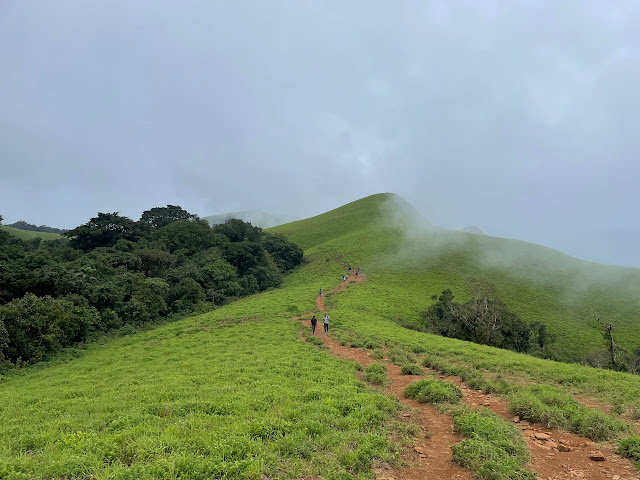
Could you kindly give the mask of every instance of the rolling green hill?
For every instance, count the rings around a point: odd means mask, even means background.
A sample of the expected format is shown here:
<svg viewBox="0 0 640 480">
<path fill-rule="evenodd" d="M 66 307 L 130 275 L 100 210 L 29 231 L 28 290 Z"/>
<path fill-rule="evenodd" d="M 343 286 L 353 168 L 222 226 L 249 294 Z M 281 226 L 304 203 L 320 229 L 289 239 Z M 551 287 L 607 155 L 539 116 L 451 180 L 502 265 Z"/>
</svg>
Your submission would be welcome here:
<svg viewBox="0 0 640 480">
<path fill-rule="evenodd" d="M 324 299 L 331 312 L 333 336 L 421 354 L 441 370 L 448 365 L 473 370 L 476 375 L 513 384 L 546 384 L 580 397 L 589 396 L 595 403 L 640 408 L 640 376 L 560 363 L 401 328 L 396 319 L 415 321 L 418 312 L 431 302 L 431 295 L 448 286 L 463 298 L 466 279 L 482 275 L 492 280 L 509 306 L 528 319 L 543 319 L 558 334 L 557 348 L 569 358 L 600 344 L 601 338 L 586 327 L 586 319 L 575 311 L 596 307 L 612 316 L 631 312 L 620 328 L 629 346 L 639 331 L 631 282 L 637 282 L 638 270 L 589 264 L 536 245 L 439 229 L 421 221 L 405 202 L 393 195 L 375 195 L 316 217 L 273 228 L 304 247 L 307 263 L 286 277 L 282 287 L 243 299 L 209 313 L 196 315 L 147 331 L 101 342 L 81 351 L 70 351 L 51 361 L 0 376 L 0 478 L 193 479 L 228 478 L 312 478 L 335 479 L 371 478 L 371 462 L 394 461 L 398 446 L 390 440 L 391 432 L 400 430 L 394 419 L 399 403 L 357 380 L 355 363 L 337 359 L 304 339 L 292 318 L 313 311 L 318 288 L 328 290 L 338 284 L 347 264 L 361 267 L 368 280 Z"/>
<path fill-rule="evenodd" d="M 604 347 L 602 336 L 590 314 L 595 311 L 611 321 L 617 321 L 619 343 L 628 348 L 636 348 L 640 343 L 640 269 L 610 266 L 579 260 L 554 250 L 531 243 L 432 227 L 406 202 L 394 194 L 379 194 L 357 201 L 316 217 L 276 227 L 271 231 L 283 233 L 304 248 L 308 256 L 358 265 L 374 280 L 377 296 L 389 299 L 378 311 L 387 320 L 400 319 L 407 323 L 417 322 L 419 312 L 432 302 L 430 297 L 449 287 L 459 299 L 467 299 L 466 286 L 469 279 L 484 278 L 495 284 L 499 295 L 511 310 L 527 321 L 538 321 L 547 325 L 556 338 L 552 352 L 559 360 L 578 361 L 590 352 Z"/>
<path fill-rule="evenodd" d="M 23 240 L 30 240 L 34 238 L 41 238 L 44 240 L 54 240 L 58 239 L 63 238 L 60 234 L 44 232 L 40 232 L 23 230 L 7 226 L 0 225 L 0 229 L 14 236 Z"/>
</svg>

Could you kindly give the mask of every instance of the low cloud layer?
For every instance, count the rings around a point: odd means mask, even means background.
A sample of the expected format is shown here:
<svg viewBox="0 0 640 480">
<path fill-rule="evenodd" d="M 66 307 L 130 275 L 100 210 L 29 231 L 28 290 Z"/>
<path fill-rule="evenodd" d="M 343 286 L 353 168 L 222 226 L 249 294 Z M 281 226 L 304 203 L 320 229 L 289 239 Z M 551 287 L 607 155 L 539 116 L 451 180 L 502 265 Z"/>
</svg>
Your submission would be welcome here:
<svg viewBox="0 0 640 480">
<path fill-rule="evenodd" d="M 433 223 L 452 229 L 476 224 L 489 234 L 528 240 L 595 261 L 640 267 L 638 206 L 640 94 L 640 5 L 634 1 L 512 2 L 436 1 L 430 2 L 352 1 L 299 2 L 195 1 L 185 3 L 69 0 L 25 2 L 9 0 L 0 3 L 0 212 L 7 221 L 23 220 L 60 227 L 74 227 L 99 211 L 119 211 L 134 218 L 152 206 L 175 204 L 202 215 L 243 210 L 258 210 L 299 217 L 310 216 L 373 193 L 392 191 L 406 198 Z"/>
</svg>

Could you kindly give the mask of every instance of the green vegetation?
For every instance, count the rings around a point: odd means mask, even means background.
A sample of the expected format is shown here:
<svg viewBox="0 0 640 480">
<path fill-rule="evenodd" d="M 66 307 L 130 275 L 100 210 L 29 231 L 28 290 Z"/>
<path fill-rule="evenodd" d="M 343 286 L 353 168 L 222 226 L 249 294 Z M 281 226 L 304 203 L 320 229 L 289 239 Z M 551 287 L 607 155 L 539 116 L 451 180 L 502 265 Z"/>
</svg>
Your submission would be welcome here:
<svg viewBox="0 0 640 480">
<path fill-rule="evenodd" d="M 631 352 L 640 337 L 640 273 L 636 270 L 591 264 L 527 243 L 440 230 L 421 222 L 392 195 L 376 195 L 314 218 L 273 228 L 269 233 L 281 235 L 305 248 L 306 263 L 283 276 L 288 260 L 276 261 L 280 240 L 267 247 L 253 238 L 254 230 L 238 223 L 230 232 L 215 231 L 195 220 L 178 220 L 162 227 L 122 225 L 120 238 L 88 230 L 78 246 L 100 240 L 115 243 L 84 251 L 61 242 L 21 243 L 0 232 L 1 309 L 6 309 L 16 327 L 33 312 L 46 333 L 53 317 L 67 319 L 52 330 L 62 338 L 73 338 L 77 308 L 96 309 L 100 322 L 110 321 L 135 333 L 144 312 L 165 310 L 167 316 L 216 305 L 217 309 L 124 337 L 101 339 L 84 350 L 67 350 L 43 363 L 12 370 L 0 378 L 0 478 L 261 478 L 371 478 L 370 463 L 397 458 L 390 430 L 409 432 L 392 424 L 400 405 L 357 379 L 358 364 L 333 358 L 319 342 L 290 318 L 312 312 L 318 289 L 331 290 L 348 265 L 359 266 L 368 280 L 325 299 L 331 311 L 332 333 L 343 344 L 371 349 L 372 358 L 382 359 L 387 351 L 404 367 L 424 355 L 424 365 L 450 375 L 459 375 L 471 387 L 510 396 L 533 413 L 555 407 L 546 390 L 527 390 L 529 384 L 545 385 L 564 394 L 583 395 L 633 414 L 640 397 L 640 378 L 635 375 L 558 362 L 404 328 L 421 326 L 420 316 L 431 296 L 448 288 L 463 303 L 470 300 L 466 287 L 471 279 L 482 278 L 495 285 L 506 308 L 527 323 L 541 322 L 556 339 L 540 354 L 575 362 L 608 351 L 600 331 L 587 322 L 591 308 L 607 318 L 619 318 L 616 342 Z M 471 436 L 453 449 L 457 460 L 482 478 L 533 478 L 521 462 L 527 457 L 508 428 L 489 413 L 446 405 L 460 432 Z M 568 409 L 553 412 L 593 437 L 620 435 L 620 425 L 568 401 Z M 371 383 L 384 384 L 387 378 L 384 366 L 367 367 Z M 422 393 L 426 399 L 436 389 L 448 389 L 449 401 L 460 398 L 454 389 L 436 384 Z M 46 334 L 40 342 L 26 342 L 37 357 L 48 348 Z M 108 316 L 94 302 L 109 302 L 121 298 Z M 80 332 L 94 328 L 92 321 L 80 324 Z M 598 425 L 593 433 L 584 429 L 588 421 Z M 48 294 L 46 289 L 61 288 L 64 294 Z M 230 247 L 236 234 L 243 245 Z M 241 280 L 253 268 L 253 280 Z"/>
<path fill-rule="evenodd" d="M 458 404 L 463 395 L 462 391 L 456 386 L 450 382 L 446 382 L 436 379 L 425 379 L 413 383 L 407 386 L 404 392 L 405 396 L 422 403 L 426 403 L 435 404 L 439 403 Z"/>
<path fill-rule="evenodd" d="M 387 369 L 385 365 L 381 363 L 373 363 L 365 368 L 364 374 L 364 378 L 366 381 L 375 385 L 383 385 L 388 382 Z"/>
<path fill-rule="evenodd" d="M 636 467 L 640 468 L 640 435 L 634 435 L 622 439 L 619 443 L 617 452 L 622 455 L 631 459 L 636 460 Z"/>
<path fill-rule="evenodd" d="M 424 375 L 424 372 L 425 373 L 423 369 L 417 365 L 411 364 L 406 364 L 401 367 L 401 373 L 404 375 Z"/>
<path fill-rule="evenodd" d="M 36 226 L 36 225 L 28 223 L 21 220 L 7 226 L 22 230 L 35 232 L 52 233 L 62 235 L 67 230 L 51 227 L 44 225 Z"/>
<path fill-rule="evenodd" d="M 453 457 L 457 463 L 471 470 L 477 478 L 492 480 L 508 480 L 512 479 L 535 480 L 536 475 L 525 468 L 529 460 L 529 453 L 518 429 L 487 409 L 475 409 L 465 406 L 458 406 L 462 397 L 462 391 L 452 383 L 435 379 L 425 379 L 413 383 L 405 388 L 405 396 L 421 402 L 440 406 L 442 410 L 454 417 L 454 430 L 467 438 L 460 443 L 452 446 Z"/>
<path fill-rule="evenodd" d="M 453 301 L 454 296 L 450 289 L 445 289 L 440 296 L 431 296 L 435 303 L 419 315 L 425 321 L 427 330 L 431 333 L 520 352 L 528 352 L 532 350 L 540 354 L 544 354 L 545 347 L 551 339 L 546 331 L 546 326 L 538 322 L 529 325 L 507 309 L 506 305 L 498 298 L 495 286 L 483 280 L 475 279 L 470 281 L 472 299 L 463 304 Z"/>
<path fill-rule="evenodd" d="M 588 408 L 582 405 L 565 392 L 553 387 L 542 385 L 530 385 L 519 388 L 510 395 L 509 406 L 511 411 L 525 419 L 551 427 L 564 429 L 598 441 L 611 439 L 628 428 L 624 423 L 596 409 Z"/>
<path fill-rule="evenodd" d="M 66 233 L 70 241 L 42 242 L 39 238 L 27 242 L 0 234 L 0 369 L 41 361 L 62 348 L 90 341 L 109 331 L 135 328 L 195 311 L 203 311 L 237 298 L 281 285 L 283 275 L 302 263 L 303 250 L 280 236 L 271 234 L 238 220 L 231 220 L 214 228 L 178 207 L 171 206 L 145 211 L 138 223 L 114 213 L 100 213 L 85 224 Z"/>
<path fill-rule="evenodd" d="M 268 314 L 264 317 L 238 317 L 244 308 L 227 308 L 119 339 L 92 349 L 71 363 L 30 370 L 28 374 L 10 378 L 0 386 L 0 478 L 202 478 L 260 478 L 260 474 L 283 478 L 309 477 L 339 479 L 348 472 L 358 479 L 369 472 L 370 461 L 391 461 L 395 454 L 385 426 L 399 408 L 399 404 L 362 385 L 354 374 L 354 364 L 338 360 L 298 340 L 298 327 L 289 320 Z M 277 305 L 277 298 L 265 299 L 263 306 Z"/>
<path fill-rule="evenodd" d="M 62 238 L 60 234 L 25 230 L 20 229 L 10 226 L 0 225 L 0 232 L 4 232 L 16 238 L 27 241 L 32 240 L 38 238 L 44 240 L 58 240 Z"/>
<path fill-rule="evenodd" d="M 529 453 L 518 429 L 513 425 L 487 409 L 471 409 L 467 407 L 460 407 L 451 410 L 454 420 L 454 430 L 468 438 L 452 447 L 453 456 L 457 463 L 471 470 L 476 478 L 491 480 L 534 480 L 538 478 L 536 474 L 525 469 L 529 459 Z"/>
</svg>

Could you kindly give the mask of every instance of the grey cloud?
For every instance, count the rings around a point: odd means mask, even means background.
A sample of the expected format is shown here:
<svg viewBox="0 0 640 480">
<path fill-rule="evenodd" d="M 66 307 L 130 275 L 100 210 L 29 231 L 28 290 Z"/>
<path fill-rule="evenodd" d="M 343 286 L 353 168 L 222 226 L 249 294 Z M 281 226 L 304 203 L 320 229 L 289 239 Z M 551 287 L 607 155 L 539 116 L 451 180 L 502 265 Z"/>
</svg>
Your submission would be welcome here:
<svg viewBox="0 0 640 480">
<path fill-rule="evenodd" d="M 62 0 L 27 4 L 13 0 L 0 5 L 0 204 L 5 219 L 72 227 L 99 211 L 120 211 L 135 218 L 146 208 L 172 203 L 204 215 L 241 210 L 263 210 L 300 217 L 319 213 L 374 192 L 393 191 L 412 201 L 433 223 L 452 228 L 478 224 L 490 234 L 530 240 L 596 261 L 640 266 L 640 255 L 629 245 L 640 242 L 637 211 L 640 138 L 636 133 L 640 109 L 637 87 L 640 82 L 640 11 L 636 1 L 509 2 L 440 1 L 268 2 L 194 1 L 189 3 Z"/>
</svg>

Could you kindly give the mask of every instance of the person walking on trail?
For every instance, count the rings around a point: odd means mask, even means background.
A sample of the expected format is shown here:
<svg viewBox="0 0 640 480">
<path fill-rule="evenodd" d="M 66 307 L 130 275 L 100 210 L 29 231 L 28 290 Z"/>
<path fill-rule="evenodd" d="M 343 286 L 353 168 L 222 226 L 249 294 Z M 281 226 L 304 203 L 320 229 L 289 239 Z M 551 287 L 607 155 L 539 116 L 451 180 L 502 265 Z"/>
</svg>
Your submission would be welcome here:
<svg viewBox="0 0 640 480">
<path fill-rule="evenodd" d="M 324 333 L 327 334 L 328 334 L 329 330 L 329 321 L 330 319 L 329 315 L 325 313 L 324 318 L 323 316 Z"/>
<path fill-rule="evenodd" d="M 321 287 L 319 290 L 319 296 L 321 297 L 323 293 Z"/>
<path fill-rule="evenodd" d="M 311 322 L 312 334 L 315 335 L 315 331 L 317 323 L 317 320 L 314 314 L 311 319 Z"/>
<path fill-rule="evenodd" d="M 350 265 L 348 265 L 348 269 L 349 275 L 350 277 L 352 269 Z"/>
<path fill-rule="evenodd" d="M 359 273 L 359 269 L 360 270 L 358 266 L 356 269 L 355 276 L 357 277 Z"/>
</svg>

